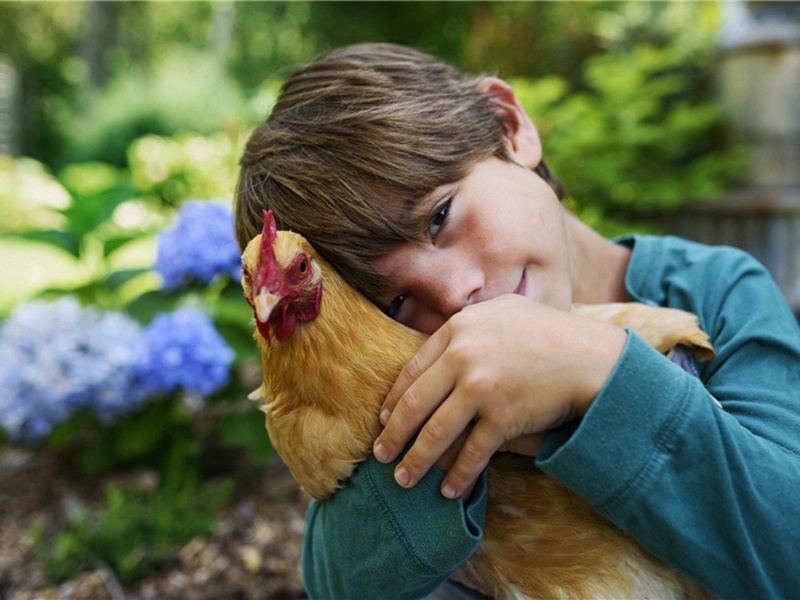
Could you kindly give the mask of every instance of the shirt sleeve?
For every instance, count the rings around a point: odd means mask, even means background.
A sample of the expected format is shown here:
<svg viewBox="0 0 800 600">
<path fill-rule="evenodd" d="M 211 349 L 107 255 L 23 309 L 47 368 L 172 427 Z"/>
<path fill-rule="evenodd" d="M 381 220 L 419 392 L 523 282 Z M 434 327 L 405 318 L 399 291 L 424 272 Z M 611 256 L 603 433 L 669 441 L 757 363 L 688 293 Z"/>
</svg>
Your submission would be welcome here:
<svg viewBox="0 0 800 600">
<path fill-rule="evenodd" d="M 618 364 L 582 422 L 550 433 L 536 463 L 588 500 L 596 508 L 655 554 L 723 598 L 793 598 L 800 587 L 800 404 L 800 329 L 768 273 L 752 258 L 737 254 L 727 265 L 714 264 L 667 297 L 667 304 L 697 312 L 718 353 L 714 360 L 701 366 L 699 380 L 667 360 L 631 331 Z"/>
<path fill-rule="evenodd" d="M 445 474 L 434 466 L 414 488 L 406 490 L 396 484 L 393 477 L 394 464 L 385 465 L 371 457 L 362 463 L 343 489 L 327 500 L 312 502 L 308 510 L 302 560 L 304 583 L 311 598 L 346 600 L 421 598 L 436 589 L 472 555 L 480 543 L 486 506 L 486 472 L 481 476 L 469 500 L 447 500 L 439 490 Z"/>
</svg>

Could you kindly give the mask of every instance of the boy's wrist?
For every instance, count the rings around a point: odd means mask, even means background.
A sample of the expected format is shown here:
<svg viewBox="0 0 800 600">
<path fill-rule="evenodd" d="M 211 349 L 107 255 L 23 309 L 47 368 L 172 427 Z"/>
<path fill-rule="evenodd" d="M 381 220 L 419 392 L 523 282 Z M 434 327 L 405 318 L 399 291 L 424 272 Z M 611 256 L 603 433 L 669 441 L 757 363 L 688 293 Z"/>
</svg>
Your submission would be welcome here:
<svg viewBox="0 0 800 600">
<path fill-rule="evenodd" d="M 576 379 L 577 392 L 573 404 L 573 417 L 580 417 L 584 416 L 608 380 L 622 355 L 627 339 L 627 331 L 619 327 L 603 323 L 599 323 L 606 331 L 590 336 L 590 344 L 587 348 L 585 360 L 579 368 Z"/>
</svg>

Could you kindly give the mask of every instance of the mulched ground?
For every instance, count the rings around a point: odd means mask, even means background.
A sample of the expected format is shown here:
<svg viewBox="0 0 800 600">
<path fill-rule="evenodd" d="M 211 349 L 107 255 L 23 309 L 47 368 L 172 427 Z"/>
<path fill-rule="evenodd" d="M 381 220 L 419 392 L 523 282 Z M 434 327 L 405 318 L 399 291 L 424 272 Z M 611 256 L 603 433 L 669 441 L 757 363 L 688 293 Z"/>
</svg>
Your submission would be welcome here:
<svg viewBox="0 0 800 600">
<path fill-rule="evenodd" d="M 289 599 L 306 598 L 300 576 L 300 550 L 308 496 L 300 490 L 278 459 L 239 487 L 220 514 L 215 532 L 210 538 L 192 540 L 179 551 L 169 567 L 135 586 L 124 588 L 109 570 L 101 569 L 80 575 L 61 585 L 52 585 L 36 559 L 29 533 L 33 524 L 41 524 L 46 532 L 53 531 L 63 522 L 66 511 L 76 502 L 92 506 L 102 498 L 107 485 L 122 483 L 118 474 L 90 484 L 73 477 L 56 456 L 45 451 L 31 452 L 0 446 L 0 600 L 56 599 L 182 599 Z M 145 472 L 124 475 L 127 481 L 148 476 Z"/>
</svg>

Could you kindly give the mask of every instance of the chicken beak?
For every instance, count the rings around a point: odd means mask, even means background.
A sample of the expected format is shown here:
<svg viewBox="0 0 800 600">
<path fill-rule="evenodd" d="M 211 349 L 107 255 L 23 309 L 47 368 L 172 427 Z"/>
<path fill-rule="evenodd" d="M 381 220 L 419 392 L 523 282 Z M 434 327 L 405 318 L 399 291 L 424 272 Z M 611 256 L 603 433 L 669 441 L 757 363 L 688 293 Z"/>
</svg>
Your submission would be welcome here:
<svg viewBox="0 0 800 600">
<path fill-rule="evenodd" d="M 266 323 L 269 319 L 273 310 L 280 300 L 281 296 L 271 293 L 265 288 L 261 288 L 261 289 L 254 299 L 255 314 L 259 322 Z"/>
</svg>

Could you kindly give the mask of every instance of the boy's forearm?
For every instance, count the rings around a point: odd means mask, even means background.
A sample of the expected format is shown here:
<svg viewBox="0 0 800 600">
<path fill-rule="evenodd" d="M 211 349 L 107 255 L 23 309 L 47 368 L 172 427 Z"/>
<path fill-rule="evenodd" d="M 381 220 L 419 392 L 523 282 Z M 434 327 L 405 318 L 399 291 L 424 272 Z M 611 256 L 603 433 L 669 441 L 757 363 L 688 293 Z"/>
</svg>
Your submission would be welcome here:
<svg viewBox="0 0 800 600">
<path fill-rule="evenodd" d="M 800 520 L 800 510 L 786 484 L 800 479 L 800 458 L 756 436 L 718 406 L 700 381 L 678 369 L 631 335 L 632 347 L 627 348 L 611 381 L 581 424 L 573 431 L 554 432 L 544 444 L 537 463 L 546 472 L 566 483 L 653 553 L 722 597 L 785 597 L 800 584 L 796 565 L 799 536 L 785 528 L 785 523 Z M 606 435 L 613 428 L 629 430 L 627 437 Z M 768 564 L 759 558 L 767 554 L 773 555 Z M 701 469 L 686 468 L 692 464 L 703 464 Z"/>
<path fill-rule="evenodd" d="M 480 543 L 485 512 L 486 476 L 480 479 L 469 502 L 442 498 L 439 488 L 444 473 L 435 468 L 412 490 L 404 490 L 394 482 L 392 464 L 384 465 L 372 458 L 362 463 L 343 489 L 331 498 L 322 502 L 313 502 L 309 509 L 303 551 L 303 576 L 309 595 L 313 598 L 416 598 L 424 596 L 436 589 L 472 555 Z"/>
</svg>

